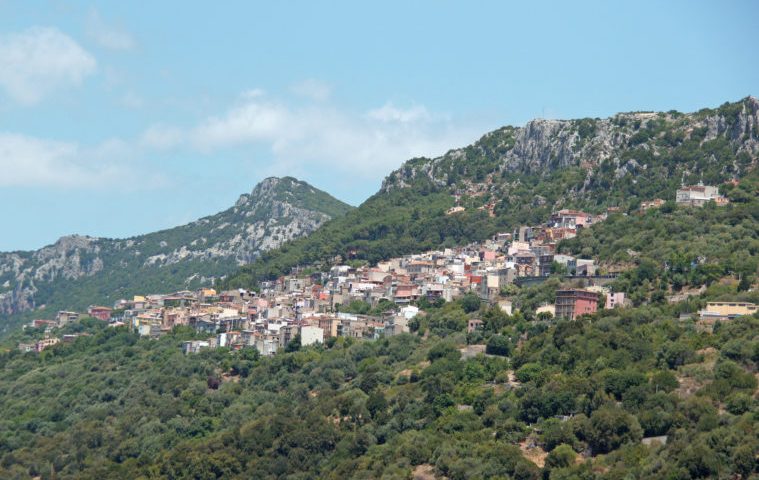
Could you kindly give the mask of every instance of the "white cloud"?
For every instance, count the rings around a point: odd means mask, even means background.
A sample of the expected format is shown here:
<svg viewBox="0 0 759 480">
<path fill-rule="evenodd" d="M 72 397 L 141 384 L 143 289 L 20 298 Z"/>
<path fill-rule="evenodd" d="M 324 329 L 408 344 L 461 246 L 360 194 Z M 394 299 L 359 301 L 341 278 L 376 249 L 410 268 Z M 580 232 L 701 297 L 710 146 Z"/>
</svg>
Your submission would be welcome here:
<svg viewBox="0 0 759 480">
<path fill-rule="evenodd" d="M 160 184 L 161 178 L 155 174 L 142 175 L 128 164 L 132 148 L 126 143 L 118 139 L 107 140 L 91 148 L 82 148 L 76 143 L 47 140 L 15 133 L 0 132 L 0 187 L 90 188 L 95 189 L 111 187 L 117 185 L 121 187 L 141 187 Z"/>
<path fill-rule="evenodd" d="M 418 156 L 433 156 L 441 154 L 449 149 L 469 142 L 482 132 L 472 125 L 465 127 L 457 126 L 446 116 L 432 114 L 424 107 L 419 105 L 403 108 L 390 104 L 365 112 L 354 112 L 343 110 L 325 102 L 296 107 L 268 96 L 260 91 L 245 94 L 224 113 L 208 117 L 192 128 L 182 130 L 164 125 L 151 127 L 142 136 L 142 145 L 162 149 L 183 145 L 208 154 L 226 149 L 256 147 L 269 149 L 273 162 L 267 166 L 267 173 L 309 175 L 309 173 L 329 171 L 355 180 L 377 180 L 399 166 L 404 160 Z"/>
<path fill-rule="evenodd" d="M 331 89 L 330 86 L 318 80 L 312 79 L 307 79 L 291 86 L 291 91 L 297 95 L 317 101 L 324 101 L 328 99 L 331 93 Z"/>
<path fill-rule="evenodd" d="M 222 116 L 209 118 L 205 121 L 192 132 L 191 138 L 195 145 L 205 150 L 215 147 L 258 141 L 277 141 L 288 129 L 288 125 L 292 120 L 290 111 L 279 105 L 260 100 L 256 97 L 250 97 L 242 104 L 235 107 Z"/>
<path fill-rule="evenodd" d="M 10 97 L 23 104 L 33 104 L 38 102 L 47 94 L 59 88 L 80 85 L 85 77 L 95 72 L 96 66 L 95 58 L 72 39 L 55 28 L 33 27 L 23 32 L 0 36 L 0 85 Z"/>
<path fill-rule="evenodd" d="M 147 129 L 142 135 L 140 142 L 142 146 L 161 150 L 179 146 L 184 140 L 185 134 L 180 128 L 171 126 L 161 125 L 154 125 Z"/>
<path fill-rule="evenodd" d="M 393 122 L 406 123 L 431 120 L 431 116 L 425 107 L 421 106 L 414 106 L 405 109 L 397 107 L 391 103 L 387 103 L 380 108 L 371 110 L 367 114 L 370 118 L 384 122 Z"/>
<path fill-rule="evenodd" d="M 135 47 L 135 42 L 132 36 L 122 28 L 107 24 L 96 10 L 91 10 L 88 16 L 86 26 L 87 34 L 98 44 L 102 47 L 113 50 L 130 50 Z"/>
</svg>

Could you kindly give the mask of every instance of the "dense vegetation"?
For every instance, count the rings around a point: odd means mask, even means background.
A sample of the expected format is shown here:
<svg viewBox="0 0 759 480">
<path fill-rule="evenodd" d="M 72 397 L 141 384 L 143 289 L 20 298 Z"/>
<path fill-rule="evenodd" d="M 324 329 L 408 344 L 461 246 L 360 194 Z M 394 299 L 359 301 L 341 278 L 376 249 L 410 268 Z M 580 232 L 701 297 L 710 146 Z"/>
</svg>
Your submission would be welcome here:
<svg viewBox="0 0 759 480">
<path fill-rule="evenodd" d="M 611 216 L 607 221 L 581 232 L 577 237 L 561 244 L 561 250 L 588 258 L 597 258 L 608 266 L 630 267 L 614 285 L 617 290 L 627 292 L 638 305 L 649 298 L 661 301 L 668 295 L 708 285 L 728 275 L 739 278 L 739 290 L 747 291 L 756 280 L 759 263 L 759 174 L 753 173 L 742 179 L 739 185 L 726 184 L 722 188 L 732 203 L 721 208 L 711 203 L 702 208 L 681 208 L 670 202 L 658 209 L 653 209 L 641 214 Z"/>
<path fill-rule="evenodd" d="M 759 247 L 759 182 L 742 146 L 759 132 L 737 132 L 745 102 L 687 116 L 673 112 L 645 118 L 625 114 L 611 119 L 625 143 L 614 165 L 560 165 L 557 157 L 544 172 L 504 163 L 516 145 L 516 130 L 508 127 L 487 135 L 475 145 L 435 160 L 415 159 L 390 176 L 381 192 L 304 240 L 292 242 L 242 270 L 224 286 L 251 285 L 299 266 L 324 266 L 334 261 L 373 261 L 410 252 L 482 239 L 501 229 L 542 221 L 557 207 L 576 207 L 599 211 L 614 204 L 623 210 L 559 246 L 564 251 L 597 258 L 605 268 L 627 268 L 612 286 L 632 297 L 634 307 L 602 311 L 568 323 L 534 311 L 564 285 L 558 276 L 532 287 L 509 286 L 502 291 L 521 310 L 510 316 L 470 294 L 453 302 L 419 303 L 424 312 L 410 323 L 412 333 L 374 341 L 332 339 L 322 346 L 300 348 L 296 341 L 274 357 L 262 358 L 252 349 L 237 352 L 221 349 L 183 356 L 179 345 L 196 334 L 180 328 L 155 341 L 90 320 L 66 328 L 92 334 L 35 354 L 20 354 L 14 343 L 43 335 L 38 331 L 17 332 L 0 350 L 0 478 L 86 479 L 115 478 L 408 479 L 415 473 L 454 480 L 487 478 L 565 480 L 759 478 L 759 390 L 759 315 L 716 324 L 712 333 L 704 332 L 690 315 L 712 300 L 759 301 L 756 285 Z M 671 198 L 683 178 L 721 184 L 732 203 L 725 207 L 679 208 L 672 204 L 638 215 L 640 200 Z M 567 124 L 577 150 L 591 149 L 604 121 L 584 119 Z M 343 311 L 379 314 L 392 306 L 355 302 L 342 306 Z M 699 122 L 714 118 L 728 127 L 724 136 L 709 139 Z M 456 193 L 467 212 L 445 216 Z M 483 329 L 466 334 L 468 319 L 482 319 Z M 495 201 L 494 217 L 476 207 Z M 738 186 L 724 182 L 739 177 Z"/>
<path fill-rule="evenodd" d="M 374 341 L 340 340 L 262 359 L 252 350 L 233 352 L 223 349 L 184 356 L 179 343 L 194 334 L 180 329 L 159 340 L 140 339 L 124 330 L 104 327 L 94 320 L 75 327 L 94 334 L 35 355 L 11 351 L 0 355 L 0 478 L 201 478 L 408 478 L 415 467 L 450 478 L 588 479 L 745 477 L 759 472 L 755 455 L 759 445 L 759 405 L 754 374 L 759 366 L 759 317 L 744 318 L 717 326 L 714 334 L 699 333 L 691 321 L 678 320 L 679 306 L 663 304 L 609 311 L 573 322 L 537 322 L 462 300 L 432 307 L 413 325 L 415 333 Z M 467 343 L 487 344 L 488 356 L 463 357 L 459 349 Z M 718 295 L 737 294 L 735 284 L 711 287 L 695 304 Z M 465 328 L 470 315 L 484 320 L 484 330 L 466 336 Z M 666 445 L 642 446 L 642 437 L 667 435 Z"/>
</svg>

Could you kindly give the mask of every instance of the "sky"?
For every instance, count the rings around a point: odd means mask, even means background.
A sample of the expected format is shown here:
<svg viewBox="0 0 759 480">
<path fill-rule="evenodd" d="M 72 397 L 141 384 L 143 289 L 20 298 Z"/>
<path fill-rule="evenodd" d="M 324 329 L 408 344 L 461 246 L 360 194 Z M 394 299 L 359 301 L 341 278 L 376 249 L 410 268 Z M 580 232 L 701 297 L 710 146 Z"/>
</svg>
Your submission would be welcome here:
<svg viewBox="0 0 759 480">
<path fill-rule="evenodd" d="M 538 1 L 522 2 L 382 1 L 195 2 L 191 1 L 132 2 L 0 1 L 0 251 L 37 249 L 71 233 L 105 237 L 127 237 L 174 226 L 226 209 L 265 177 L 292 175 L 356 206 L 378 190 L 383 178 L 410 157 L 439 155 L 472 142 L 487 132 L 504 125 L 521 125 L 533 118 L 607 117 L 621 111 L 666 110 L 692 111 L 759 94 L 759 30 L 759 1 Z"/>
</svg>

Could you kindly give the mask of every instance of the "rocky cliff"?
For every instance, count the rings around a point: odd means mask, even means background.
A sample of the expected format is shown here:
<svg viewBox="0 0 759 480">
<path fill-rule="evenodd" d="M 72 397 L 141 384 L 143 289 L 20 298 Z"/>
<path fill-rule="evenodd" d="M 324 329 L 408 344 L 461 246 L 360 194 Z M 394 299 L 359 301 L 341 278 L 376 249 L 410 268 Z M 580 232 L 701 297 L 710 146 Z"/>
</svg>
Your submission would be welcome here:
<svg viewBox="0 0 759 480">
<path fill-rule="evenodd" d="M 738 176 L 756 162 L 759 151 L 759 98 L 748 97 L 739 102 L 726 104 L 716 109 L 703 109 L 695 113 L 685 114 L 673 111 L 621 113 L 606 119 L 552 120 L 532 120 L 523 127 L 505 127 L 487 134 L 472 146 L 453 150 L 438 158 L 411 160 L 387 177 L 381 188 L 383 192 L 396 188 L 408 187 L 421 177 L 432 182 L 439 187 L 452 186 L 461 187 L 460 180 L 467 184 L 486 182 L 493 184 L 521 174 L 545 174 L 563 168 L 580 167 L 591 177 L 596 174 L 597 167 L 605 164 L 607 170 L 612 167 L 618 178 L 648 166 L 650 157 L 668 158 L 679 148 L 701 149 L 709 153 L 706 163 L 718 164 L 725 161 L 725 151 L 715 151 L 714 146 L 727 146 L 737 161 L 723 167 L 723 171 Z M 672 166 L 691 159 L 681 155 L 669 159 Z M 683 169 L 685 174 L 706 169 L 704 164 Z M 494 181 L 494 175 L 501 178 Z"/>
<path fill-rule="evenodd" d="M 0 253 L 0 315 L 10 315 L 46 305 L 53 306 L 82 307 L 91 302 L 108 302 L 119 296 L 139 292 L 164 291 L 210 284 L 215 278 L 233 272 L 239 265 L 253 261 L 264 251 L 278 247 L 288 240 L 308 235 L 331 218 L 344 215 L 351 207 L 307 184 L 289 177 L 264 179 L 248 194 L 241 195 L 234 206 L 223 212 L 202 218 L 189 224 L 149 234 L 126 239 L 108 239 L 74 235 L 61 238 L 54 244 L 36 251 Z"/>
<path fill-rule="evenodd" d="M 386 177 L 379 192 L 344 217 L 326 225 L 311 236 L 266 253 L 261 260 L 244 267 L 226 282 L 232 286 L 250 286 L 261 280 L 286 273 L 295 265 L 326 264 L 348 258 L 372 262 L 421 250 L 482 240 L 498 231 L 511 231 L 518 226 L 544 222 L 554 210 L 565 208 L 583 209 L 593 213 L 603 213 L 610 207 L 629 213 L 637 212 L 641 202 L 656 199 L 673 199 L 680 184 L 704 183 L 714 185 L 738 181 L 759 164 L 759 99 L 748 97 L 739 101 L 692 113 L 666 112 L 643 112 L 621 113 L 606 119 L 534 120 L 521 127 L 507 126 L 488 133 L 472 145 L 452 150 L 438 158 L 416 158 L 407 161 Z M 455 205 L 459 206 L 454 214 L 448 209 Z"/>
</svg>

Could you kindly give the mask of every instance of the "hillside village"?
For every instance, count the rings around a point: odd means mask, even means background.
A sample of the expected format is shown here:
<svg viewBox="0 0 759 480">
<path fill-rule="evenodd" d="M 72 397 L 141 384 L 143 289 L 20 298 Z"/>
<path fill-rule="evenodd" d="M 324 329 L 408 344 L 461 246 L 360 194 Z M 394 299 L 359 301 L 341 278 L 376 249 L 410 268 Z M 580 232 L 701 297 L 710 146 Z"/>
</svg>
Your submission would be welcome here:
<svg viewBox="0 0 759 480">
<path fill-rule="evenodd" d="M 45 338 L 33 343 L 22 343 L 17 347 L 24 352 L 39 351 L 62 342 L 72 342 L 78 334 L 55 337 L 53 331 L 87 316 L 106 322 L 112 327 L 124 326 L 146 337 L 159 337 L 177 326 L 189 326 L 208 338 L 184 342 L 184 353 L 195 353 L 206 348 L 255 348 L 261 355 L 273 355 L 296 340 L 303 346 L 326 342 L 335 337 L 374 339 L 413 331 L 416 316 L 421 314 L 418 303 L 448 302 L 466 295 L 475 296 L 481 301 L 497 305 L 509 316 L 519 310 L 506 293 L 510 284 L 525 285 L 540 283 L 553 274 L 582 287 L 556 290 L 556 303 L 543 305 L 531 313 L 542 319 L 558 318 L 573 320 L 578 316 L 629 304 L 624 292 L 613 292 L 606 285 L 620 273 L 600 268 L 595 261 L 557 253 L 558 242 L 576 236 L 579 230 L 604 221 L 608 215 L 620 213 L 610 208 L 600 216 L 568 209 L 556 211 L 544 225 L 518 227 L 514 232 L 498 233 L 489 241 L 395 258 L 370 266 L 335 265 L 325 273 L 301 269 L 276 280 L 261 283 L 259 292 L 240 289 L 218 292 L 211 288 L 141 296 L 119 300 L 112 307 L 92 306 L 84 313 L 60 311 L 53 320 L 33 320 L 29 327 L 46 329 Z M 751 303 L 709 303 L 700 314 L 701 327 L 708 329 L 717 321 L 755 313 L 758 307 Z M 700 185 L 678 189 L 675 201 L 680 206 L 703 207 L 710 200 L 721 206 L 728 202 L 715 187 Z M 665 201 L 659 199 L 641 204 L 641 211 L 662 206 Z M 468 329 L 471 333 L 481 326 L 481 321 L 469 320 Z"/>
<path fill-rule="evenodd" d="M 0 144 L 0 480 L 759 480 L 759 64 L 756 52 L 759 2 L 744 0 L 663 6 L 661 2 L 468 2 L 286 3 L 150 2 L 0 1 L 0 103 L 3 123 Z"/>
</svg>

